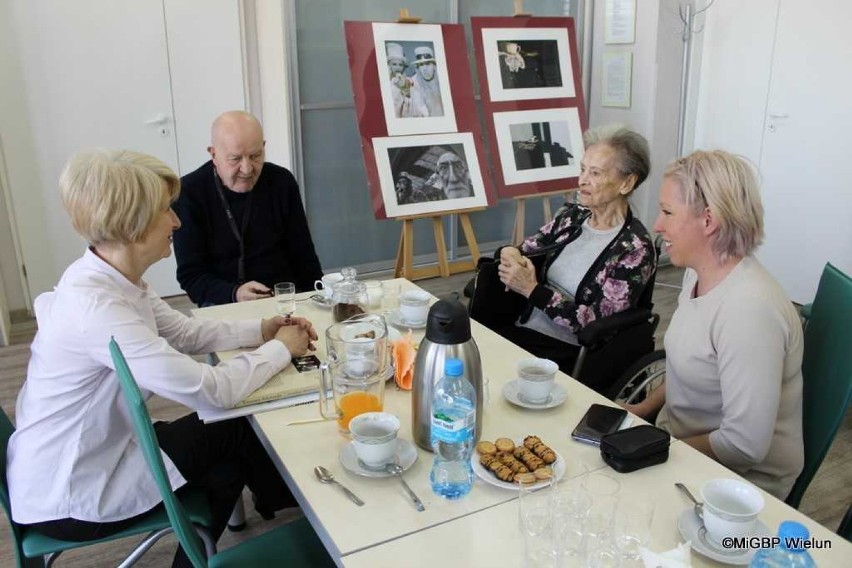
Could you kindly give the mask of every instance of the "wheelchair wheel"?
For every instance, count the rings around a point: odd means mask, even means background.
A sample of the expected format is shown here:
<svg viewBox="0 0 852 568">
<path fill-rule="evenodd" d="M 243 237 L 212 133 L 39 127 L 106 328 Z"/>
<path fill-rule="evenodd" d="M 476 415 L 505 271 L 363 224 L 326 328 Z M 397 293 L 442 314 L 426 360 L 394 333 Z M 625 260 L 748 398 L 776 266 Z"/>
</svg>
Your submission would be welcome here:
<svg viewBox="0 0 852 568">
<path fill-rule="evenodd" d="M 644 356 L 628 369 L 612 386 L 608 393 L 609 398 L 616 402 L 633 404 L 641 402 L 654 389 L 665 381 L 666 365 L 665 350 L 658 350 Z"/>
</svg>

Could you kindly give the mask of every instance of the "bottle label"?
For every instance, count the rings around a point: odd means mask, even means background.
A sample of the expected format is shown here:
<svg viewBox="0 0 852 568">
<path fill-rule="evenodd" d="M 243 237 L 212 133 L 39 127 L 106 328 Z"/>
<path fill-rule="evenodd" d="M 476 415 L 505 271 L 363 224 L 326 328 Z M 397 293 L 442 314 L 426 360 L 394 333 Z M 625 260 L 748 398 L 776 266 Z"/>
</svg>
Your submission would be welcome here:
<svg viewBox="0 0 852 568">
<path fill-rule="evenodd" d="M 438 410 L 431 416 L 431 430 L 433 439 L 448 443 L 455 443 L 464 442 L 473 437 L 473 431 L 475 424 L 475 410 L 470 410 L 463 416 L 455 419 L 442 411 Z"/>
</svg>

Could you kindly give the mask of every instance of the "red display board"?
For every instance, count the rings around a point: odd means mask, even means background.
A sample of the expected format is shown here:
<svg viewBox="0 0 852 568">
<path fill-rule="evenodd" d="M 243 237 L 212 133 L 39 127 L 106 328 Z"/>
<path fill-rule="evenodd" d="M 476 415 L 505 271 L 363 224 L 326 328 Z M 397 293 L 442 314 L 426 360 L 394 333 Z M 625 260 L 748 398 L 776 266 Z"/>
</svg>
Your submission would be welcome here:
<svg viewBox="0 0 852 568">
<path fill-rule="evenodd" d="M 543 17 L 476 17 L 471 19 L 474 46 L 480 82 L 480 92 L 489 138 L 493 176 L 500 197 L 515 197 L 577 188 L 583 149 L 582 134 L 588 127 L 583 98 L 573 18 Z"/>
<path fill-rule="evenodd" d="M 352 86 L 365 166 L 373 209 L 377 219 L 425 214 L 457 212 L 490 205 L 496 202 L 496 195 L 483 155 L 482 138 L 474 100 L 464 32 L 462 25 L 404 24 L 346 21 L 344 25 Z"/>
</svg>

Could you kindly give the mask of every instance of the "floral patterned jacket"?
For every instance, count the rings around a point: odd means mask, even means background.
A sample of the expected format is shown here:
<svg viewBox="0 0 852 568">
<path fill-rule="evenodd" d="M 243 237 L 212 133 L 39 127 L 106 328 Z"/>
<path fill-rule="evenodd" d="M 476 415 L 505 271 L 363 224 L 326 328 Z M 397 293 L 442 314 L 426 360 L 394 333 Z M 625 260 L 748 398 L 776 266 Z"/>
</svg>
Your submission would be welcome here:
<svg viewBox="0 0 852 568">
<path fill-rule="evenodd" d="M 636 219 L 629 209 L 621 230 L 599 256 L 581 280 L 574 299 L 547 286 L 546 278 L 537 285 L 529 297 L 528 307 L 520 320 L 525 322 L 534 307 L 539 308 L 558 325 L 566 326 L 576 333 L 591 322 L 635 306 L 656 268 L 657 256 L 651 236 L 640 220 Z M 567 204 L 558 210 L 553 220 L 545 225 L 534 235 L 526 239 L 520 247 L 522 253 L 528 255 L 551 245 L 561 243 L 548 256 L 543 270 L 544 274 L 568 243 L 576 239 L 581 234 L 583 222 L 591 215 L 590 209 L 574 204 Z"/>
</svg>

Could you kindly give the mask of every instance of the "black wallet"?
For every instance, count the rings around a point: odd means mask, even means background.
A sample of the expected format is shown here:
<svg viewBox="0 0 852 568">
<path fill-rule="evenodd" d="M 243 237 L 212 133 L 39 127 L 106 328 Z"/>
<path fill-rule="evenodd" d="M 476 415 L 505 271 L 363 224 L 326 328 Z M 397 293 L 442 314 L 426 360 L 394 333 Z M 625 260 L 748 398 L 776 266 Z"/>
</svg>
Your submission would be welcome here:
<svg viewBox="0 0 852 568">
<path fill-rule="evenodd" d="M 667 461 L 669 454 L 670 437 L 669 433 L 659 428 L 649 425 L 642 425 L 625 429 L 603 436 L 600 445 L 601 455 L 604 461 L 615 470 L 621 473 L 625 473 L 637 470 Z"/>
</svg>

